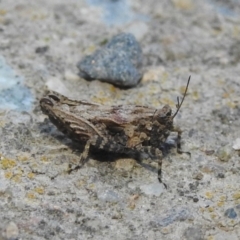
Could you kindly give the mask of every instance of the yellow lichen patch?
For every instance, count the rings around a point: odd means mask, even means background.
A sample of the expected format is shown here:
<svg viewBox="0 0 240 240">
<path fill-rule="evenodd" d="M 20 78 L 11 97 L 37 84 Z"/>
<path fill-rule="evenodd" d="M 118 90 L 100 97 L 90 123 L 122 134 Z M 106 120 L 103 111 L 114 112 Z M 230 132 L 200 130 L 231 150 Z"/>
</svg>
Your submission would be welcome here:
<svg viewBox="0 0 240 240">
<path fill-rule="evenodd" d="M 217 215 L 213 213 L 211 214 L 210 215 L 212 219 L 216 219 L 217 217 Z"/>
<path fill-rule="evenodd" d="M 231 220 L 230 222 L 233 227 L 236 223 L 236 221 L 235 220 Z"/>
<path fill-rule="evenodd" d="M 213 37 L 215 37 L 219 35 L 220 33 L 221 35 L 223 30 L 222 27 L 219 26 L 217 29 L 212 29 L 211 33 Z"/>
<path fill-rule="evenodd" d="M 15 174 L 19 175 L 23 176 L 22 175 L 24 172 L 22 168 L 20 167 L 19 166 L 15 172 Z"/>
<path fill-rule="evenodd" d="M 38 165 L 35 163 L 30 166 L 35 169 L 38 168 Z"/>
<path fill-rule="evenodd" d="M 117 92 L 116 86 L 115 88 L 113 85 L 110 85 L 109 87 L 109 91 L 114 94 L 118 93 Z"/>
<path fill-rule="evenodd" d="M 199 100 L 199 95 L 198 91 L 193 91 L 192 94 L 193 100 L 196 100 L 194 101 Z"/>
<path fill-rule="evenodd" d="M 131 196 L 129 200 L 129 205 L 128 206 L 131 210 L 135 209 L 136 205 L 136 201 L 139 199 L 139 195 L 138 194 L 134 194 L 136 195 Z"/>
<path fill-rule="evenodd" d="M 38 20 L 42 20 L 47 18 L 47 15 L 43 13 L 33 13 L 31 17 L 31 20 L 35 21 Z"/>
<path fill-rule="evenodd" d="M 11 180 L 12 180 L 17 183 L 20 183 L 22 179 L 20 178 L 22 178 L 22 174 L 17 174 L 13 176 Z"/>
<path fill-rule="evenodd" d="M 209 236 L 208 235 L 207 240 L 214 240 L 214 236 Z"/>
<path fill-rule="evenodd" d="M 234 200 L 236 200 L 240 199 L 240 192 L 237 192 L 232 195 L 232 196 Z"/>
<path fill-rule="evenodd" d="M 75 185 L 77 187 L 81 188 L 86 185 L 86 181 L 82 180 L 80 180 L 76 182 Z"/>
<path fill-rule="evenodd" d="M 226 201 L 226 196 L 221 196 L 220 199 L 220 201 Z"/>
<path fill-rule="evenodd" d="M 50 37 L 46 37 L 42 39 L 47 43 L 50 42 L 51 38 Z"/>
<path fill-rule="evenodd" d="M 181 86 L 179 90 L 179 92 L 183 95 L 184 94 L 186 90 L 186 86 Z"/>
<path fill-rule="evenodd" d="M 115 163 L 115 168 L 118 170 L 128 171 L 128 172 L 132 170 L 134 168 L 136 161 L 133 159 L 127 158 L 125 159 L 118 159 Z"/>
<path fill-rule="evenodd" d="M 49 160 L 46 156 L 42 156 L 41 159 L 41 161 L 45 162 L 49 162 Z"/>
<path fill-rule="evenodd" d="M 233 38 L 238 37 L 240 33 L 240 29 L 239 26 L 235 25 L 237 26 L 233 26 L 233 30 L 232 28 L 233 31 L 232 34 Z"/>
<path fill-rule="evenodd" d="M 154 99 L 151 103 L 152 106 L 156 108 L 160 108 L 163 107 L 164 104 L 159 102 L 159 99 Z"/>
<path fill-rule="evenodd" d="M 228 107 L 233 108 L 235 108 L 239 105 L 237 103 L 230 101 L 229 101 L 226 103 Z"/>
<path fill-rule="evenodd" d="M 213 212 L 214 210 L 214 208 L 213 207 L 209 207 L 208 210 L 209 212 Z"/>
<path fill-rule="evenodd" d="M 233 89 L 228 89 L 228 90 L 223 92 L 222 97 L 225 98 L 231 98 L 232 94 L 236 93 L 235 92 L 235 90 Z"/>
<path fill-rule="evenodd" d="M 93 184 L 89 184 L 88 187 L 90 189 L 95 189 L 95 185 Z"/>
<path fill-rule="evenodd" d="M 203 213 L 205 212 L 205 208 L 199 208 L 199 210 L 202 214 Z"/>
<path fill-rule="evenodd" d="M 4 127 L 6 122 L 4 121 L 0 121 L 0 127 Z"/>
<path fill-rule="evenodd" d="M 26 197 L 30 199 L 36 199 L 36 195 L 32 192 L 30 192 L 26 194 Z"/>
<path fill-rule="evenodd" d="M 211 167 L 210 169 L 209 166 L 205 166 L 201 168 L 201 171 L 204 173 L 211 173 L 212 171 Z"/>
<path fill-rule="evenodd" d="M 105 104 L 110 102 L 113 100 L 107 97 L 94 97 L 93 96 L 92 101 L 100 104 L 104 104 L 105 106 Z"/>
<path fill-rule="evenodd" d="M 30 156 L 25 155 L 21 155 L 17 157 L 19 161 L 26 162 L 24 161 L 28 161 L 29 157 Z"/>
<path fill-rule="evenodd" d="M 13 174 L 12 172 L 5 172 L 5 178 L 10 179 L 12 178 Z"/>
<path fill-rule="evenodd" d="M 87 48 L 86 49 L 84 52 L 84 55 L 89 55 L 93 53 L 96 49 L 96 46 L 95 45 L 91 45 Z"/>
<path fill-rule="evenodd" d="M 133 201 L 129 203 L 128 208 L 132 210 L 134 210 L 136 206 L 135 201 L 134 203 Z"/>
<path fill-rule="evenodd" d="M 192 9 L 194 5 L 193 6 L 193 1 L 191 0 L 172 0 L 173 4 L 174 2 L 175 7 L 180 9 L 183 10 L 190 10 Z"/>
<path fill-rule="evenodd" d="M 165 72 L 165 71 L 164 67 L 158 67 L 156 68 L 150 69 L 146 72 L 144 74 L 142 80 L 142 82 L 155 81 L 159 81 L 157 80 L 161 79 L 161 82 L 163 78 L 167 78 L 165 77 L 169 75 Z"/>
<path fill-rule="evenodd" d="M 213 198 L 213 193 L 210 192 L 206 192 L 205 194 L 206 198 L 211 199 Z"/>
<path fill-rule="evenodd" d="M 1 162 L 2 167 L 3 169 L 7 169 L 12 168 L 16 166 L 16 161 L 14 161 L 14 160 L 2 157 Z"/>
<path fill-rule="evenodd" d="M 142 93 L 143 95 L 144 96 L 152 94 L 156 93 L 154 94 L 159 94 L 159 88 L 154 85 L 150 85 L 152 86 L 149 86 L 149 91 L 145 91 Z"/>
<path fill-rule="evenodd" d="M 44 194 L 45 191 L 43 187 L 37 187 L 33 190 L 39 194 L 42 194 L 40 195 Z"/>
<path fill-rule="evenodd" d="M 164 71 L 162 75 L 162 77 L 161 81 L 164 82 L 169 78 L 169 76 L 168 72 L 166 72 Z"/>
<path fill-rule="evenodd" d="M 139 92 L 138 95 L 137 99 L 143 99 L 143 97 L 147 94 L 145 94 L 141 92 Z"/>
<path fill-rule="evenodd" d="M 218 207 L 222 207 L 225 203 L 224 201 L 219 201 L 217 204 Z"/>
<path fill-rule="evenodd" d="M 4 16 L 7 12 L 6 10 L 2 9 L 0 9 L 0 15 Z"/>
<path fill-rule="evenodd" d="M 35 174 L 31 172 L 32 173 L 28 173 L 27 176 L 29 179 L 33 179 L 35 176 Z"/>
<path fill-rule="evenodd" d="M 161 98 L 162 105 L 163 103 L 164 105 L 167 104 L 171 106 L 175 106 L 177 102 L 175 102 L 172 100 L 168 98 Z"/>
</svg>

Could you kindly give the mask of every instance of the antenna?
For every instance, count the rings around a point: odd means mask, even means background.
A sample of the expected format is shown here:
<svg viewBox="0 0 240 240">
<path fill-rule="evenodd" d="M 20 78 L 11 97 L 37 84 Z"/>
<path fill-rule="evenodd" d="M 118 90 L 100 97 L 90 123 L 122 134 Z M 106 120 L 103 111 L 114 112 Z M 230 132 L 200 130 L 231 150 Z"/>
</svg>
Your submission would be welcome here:
<svg viewBox="0 0 240 240">
<path fill-rule="evenodd" d="M 188 90 L 189 82 L 190 84 L 191 74 L 188 79 L 187 85 L 182 99 L 180 103 L 179 101 L 179 97 L 177 97 L 177 106 L 176 104 L 177 109 L 175 113 L 172 117 L 172 119 L 177 115 L 180 109 L 185 98 L 186 94 Z"/>
</svg>

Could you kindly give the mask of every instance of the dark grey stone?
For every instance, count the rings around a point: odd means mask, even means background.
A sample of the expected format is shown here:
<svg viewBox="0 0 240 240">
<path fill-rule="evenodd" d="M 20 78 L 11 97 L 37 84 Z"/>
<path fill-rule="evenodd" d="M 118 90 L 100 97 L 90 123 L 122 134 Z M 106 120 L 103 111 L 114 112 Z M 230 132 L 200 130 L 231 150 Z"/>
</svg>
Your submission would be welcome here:
<svg viewBox="0 0 240 240">
<path fill-rule="evenodd" d="M 218 173 L 217 177 L 220 178 L 224 178 L 225 177 L 224 173 Z"/>
<path fill-rule="evenodd" d="M 192 227 L 188 227 L 186 230 L 185 229 L 184 236 L 186 240 L 203 240 L 204 238 L 204 232 L 201 226 L 196 226 Z"/>
<path fill-rule="evenodd" d="M 236 207 L 237 211 L 239 209 L 240 211 L 240 205 L 239 203 Z"/>
<path fill-rule="evenodd" d="M 234 208 L 230 208 L 226 210 L 224 215 L 229 218 L 231 219 L 235 219 L 237 217 L 237 213 L 235 212 Z"/>
<path fill-rule="evenodd" d="M 99 80 L 107 82 L 116 85 L 120 87 L 132 87 L 136 85 L 142 77 L 142 73 L 138 70 L 141 66 L 142 62 L 142 51 L 140 45 L 132 34 L 122 33 L 112 38 L 112 40 L 104 47 L 96 51 L 91 55 L 87 56 L 78 63 L 77 66 L 80 72 L 79 73 L 80 76 L 87 80 Z"/>
<path fill-rule="evenodd" d="M 48 51 L 49 50 L 49 46 L 43 46 L 41 47 L 37 47 L 35 50 L 36 53 L 38 53 L 42 54 Z"/>
<path fill-rule="evenodd" d="M 192 216 L 188 208 L 184 207 L 180 207 L 178 208 L 174 208 L 170 210 L 165 214 L 162 216 L 157 216 L 154 220 L 150 222 L 150 226 L 151 225 L 155 227 L 156 227 L 160 226 L 165 227 L 171 224 L 176 221 L 184 221 L 188 219 L 192 219 Z"/>
</svg>

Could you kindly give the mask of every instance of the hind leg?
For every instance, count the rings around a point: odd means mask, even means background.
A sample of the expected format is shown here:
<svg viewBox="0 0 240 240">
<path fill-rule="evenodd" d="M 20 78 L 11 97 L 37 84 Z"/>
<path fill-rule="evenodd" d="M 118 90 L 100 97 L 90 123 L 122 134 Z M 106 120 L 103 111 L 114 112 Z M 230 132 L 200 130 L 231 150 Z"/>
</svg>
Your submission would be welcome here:
<svg viewBox="0 0 240 240">
<path fill-rule="evenodd" d="M 81 167 L 86 161 L 89 155 L 89 151 L 91 146 L 92 146 L 97 149 L 104 150 L 110 152 L 119 153 L 123 153 L 130 154 L 134 152 L 131 148 L 128 148 L 116 142 L 111 139 L 107 139 L 102 137 L 97 136 L 93 136 L 95 137 L 90 138 L 86 143 L 83 151 L 80 157 L 78 164 L 74 168 L 69 170 L 69 172 L 71 172 Z"/>
</svg>

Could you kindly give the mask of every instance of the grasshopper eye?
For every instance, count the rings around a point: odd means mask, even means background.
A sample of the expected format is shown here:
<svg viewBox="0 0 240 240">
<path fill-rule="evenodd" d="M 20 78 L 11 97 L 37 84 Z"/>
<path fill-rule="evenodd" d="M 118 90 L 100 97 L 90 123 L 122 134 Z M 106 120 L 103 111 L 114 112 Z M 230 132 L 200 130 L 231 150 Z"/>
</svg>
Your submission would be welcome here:
<svg viewBox="0 0 240 240">
<path fill-rule="evenodd" d="M 165 118 L 166 117 L 170 117 L 172 115 L 172 111 L 169 105 L 165 105 L 161 110 L 160 113 L 162 114 L 159 114 L 159 117 Z"/>
<path fill-rule="evenodd" d="M 166 114 L 167 117 L 170 117 L 172 113 L 171 109 L 170 112 L 169 110 Z"/>
<path fill-rule="evenodd" d="M 50 94 L 47 96 L 57 102 L 61 101 L 60 100 L 59 97 L 53 94 Z"/>
<path fill-rule="evenodd" d="M 52 107 L 53 105 L 52 101 L 48 98 L 45 97 L 40 100 L 40 105 L 43 105 L 44 104 Z"/>
</svg>

